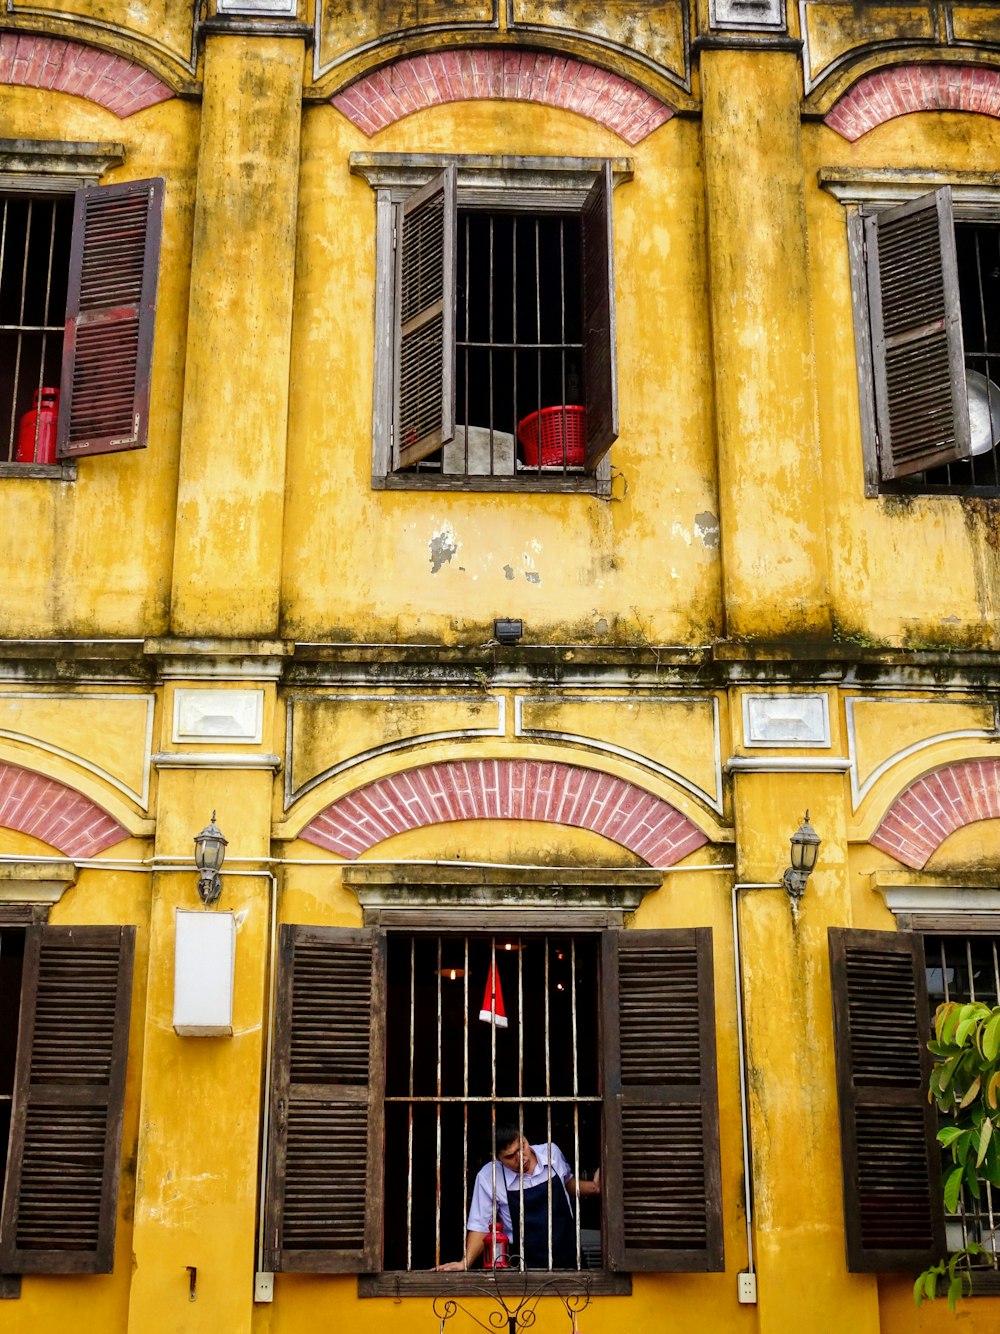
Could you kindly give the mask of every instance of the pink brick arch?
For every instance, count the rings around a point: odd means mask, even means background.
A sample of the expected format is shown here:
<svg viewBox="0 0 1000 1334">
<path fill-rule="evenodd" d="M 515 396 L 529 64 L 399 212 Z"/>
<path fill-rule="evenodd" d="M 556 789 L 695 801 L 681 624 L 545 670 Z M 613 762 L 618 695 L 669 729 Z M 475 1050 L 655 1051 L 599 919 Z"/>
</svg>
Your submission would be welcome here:
<svg viewBox="0 0 1000 1334">
<path fill-rule="evenodd" d="M 469 819 L 535 820 L 590 829 L 629 849 L 651 866 L 668 867 L 708 841 L 707 836 L 676 808 L 651 793 L 617 777 L 578 766 L 542 761 L 489 759 L 448 762 L 414 768 L 374 782 L 337 800 L 311 820 L 300 833 L 300 838 L 352 859 L 392 835 L 427 825 Z"/>
<path fill-rule="evenodd" d="M 912 64 L 902 65 L 865 75 L 844 94 L 825 117 L 823 122 L 852 143 L 873 128 L 899 116 L 918 111 L 962 111 L 1000 117 L 1000 69 L 954 64 Z"/>
<path fill-rule="evenodd" d="M 921 869 L 944 840 L 957 829 L 974 822 L 1000 817 L 1000 760 L 982 759 L 961 762 L 946 766 L 916 780 L 895 800 L 871 839 L 871 843 L 911 868 Z"/>
<path fill-rule="evenodd" d="M 127 837 L 129 831 L 87 796 L 61 783 L 15 765 L 0 763 L 0 825 L 32 836 L 48 844 L 69 857 L 91 857 Z"/>
<path fill-rule="evenodd" d="M 17 33 L 0 33 L 0 83 L 54 90 L 75 95 L 98 104 L 122 118 L 170 98 L 173 91 L 156 76 L 128 58 L 78 43 L 38 34 Z"/>
<path fill-rule="evenodd" d="M 673 108 L 625 78 L 576 59 L 544 53 L 490 48 L 453 50 L 399 59 L 364 77 L 331 98 L 332 103 L 369 137 L 411 113 L 442 103 L 485 99 L 535 102 L 576 112 L 615 132 L 629 144 L 636 144 L 673 116 Z"/>
</svg>

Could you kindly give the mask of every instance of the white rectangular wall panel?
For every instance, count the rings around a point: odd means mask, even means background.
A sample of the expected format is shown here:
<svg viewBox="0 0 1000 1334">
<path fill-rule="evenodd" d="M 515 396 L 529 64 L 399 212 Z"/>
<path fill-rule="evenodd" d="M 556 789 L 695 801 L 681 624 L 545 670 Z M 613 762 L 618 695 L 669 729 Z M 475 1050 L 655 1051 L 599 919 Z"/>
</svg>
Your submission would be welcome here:
<svg viewBox="0 0 1000 1334">
<path fill-rule="evenodd" d="M 232 1036 L 232 1025 L 236 932 L 233 913 L 207 910 L 197 911 L 177 909 L 175 917 L 175 973 L 173 1027 L 180 1036 Z"/>
</svg>

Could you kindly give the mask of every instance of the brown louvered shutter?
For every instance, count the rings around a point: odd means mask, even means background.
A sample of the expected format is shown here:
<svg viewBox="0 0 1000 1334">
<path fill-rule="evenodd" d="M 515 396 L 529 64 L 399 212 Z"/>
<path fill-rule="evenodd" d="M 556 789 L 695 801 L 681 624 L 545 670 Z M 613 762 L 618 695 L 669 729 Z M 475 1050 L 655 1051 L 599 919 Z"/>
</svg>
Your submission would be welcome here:
<svg viewBox="0 0 1000 1334">
<path fill-rule="evenodd" d="M 941 1154 L 935 1138 L 936 1116 L 927 1096 L 931 1059 L 928 1051 L 929 1015 L 922 938 L 917 934 L 829 928 L 829 940 L 842 1149 L 842 1163 L 848 1266 L 852 1272 L 917 1271 L 937 1261 L 945 1252 Z"/>
<path fill-rule="evenodd" d="M 457 168 L 450 166 L 407 199 L 400 208 L 396 252 L 393 465 L 399 469 L 420 461 L 454 438 L 455 396 L 455 299 L 457 211 Z"/>
<path fill-rule="evenodd" d="M 373 931 L 282 925 L 280 933 L 278 986 L 272 1073 L 266 1223 L 267 1264 L 275 1271 L 368 1272 L 380 1268 L 382 1176 L 382 1102 L 384 1087 L 385 939 Z"/>
<path fill-rule="evenodd" d="M 880 471 L 883 480 L 903 476 L 970 456 L 971 438 L 964 360 L 955 237 L 950 186 L 865 219 L 865 236 Z"/>
<path fill-rule="evenodd" d="M 582 215 L 582 294 L 584 353 L 584 379 L 587 414 L 586 425 L 586 464 L 592 469 L 609 449 L 619 433 L 618 412 L 614 261 L 612 213 L 613 175 L 610 163 L 605 161 L 586 200 Z"/>
<path fill-rule="evenodd" d="M 143 448 L 147 445 L 150 381 L 164 187 L 160 178 L 77 191 L 75 199 L 63 356 L 57 451 L 60 457 L 75 457 Z"/>
<path fill-rule="evenodd" d="M 689 930 L 606 932 L 602 942 L 603 1044 L 605 1056 L 605 1187 L 609 1265 L 616 1270 L 717 1271 L 724 1269 L 711 930 Z"/>
<path fill-rule="evenodd" d="M 35 926 L 27 928 L 8 1170 L 0 1229 L 0 1271 L 25 1274 L 106 1273 L 112 1271 L 119 1174 L 135 931 L 133 927 L 69 927 Z"/>
</svg>

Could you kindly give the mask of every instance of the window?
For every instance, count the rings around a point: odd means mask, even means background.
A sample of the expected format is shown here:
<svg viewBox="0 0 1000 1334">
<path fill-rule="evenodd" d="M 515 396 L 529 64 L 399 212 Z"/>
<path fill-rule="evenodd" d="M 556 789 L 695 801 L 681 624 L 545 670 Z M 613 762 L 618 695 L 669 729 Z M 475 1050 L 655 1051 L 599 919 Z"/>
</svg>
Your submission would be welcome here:
<svg viewBox="0 0 1000 1334">
<path fill-rule="evenodd" d="M 0 1274 L 98 1273 L 112 1272 L 135 932 L 133 927 L 4 926 L 0 927 L 0 1153 L 5 1154 L 0 1235 Z"/>
<path fill-rule="evenodd" d="M 602 1170 L 602 1195 L 582 1199 L 568 1268 L 592 1264 L 598 1271 L 722 1269 L 723 1265 L 710 931 L 432 932 L 327 929 L 285 925 L 281 928 L 268 1153 L 265 1253 L 271 1269 L 382 1275 L 367 1291 L 425 1290 L 434 1262 L 462 1257 L 467 1205 L 479 1167 L 492 1159 L 493 1121 L 519 1120 L 532 1144 L 560 1146 L 579 1179 Z M 479 1019 L 493 958 L 509 1025 L 503 1030 Z"/>
<path fill-rule="evenodd" d="M 860 299 L 857 304 L 862 403 L 870 490 L 999 496 L 1000 486 L 1000 199 L 994 208 L 954 200 L 950 185 L 939 190 L 856 218 L 856 279 Z"/>
<path fill-rule="evenodd" d="M 54 174 L 36 178 L 8 171 L 0 174 L 0 465 L 11 465 L 22 471 L 44 469 L 66 459 L 145 447 L 147 442 L 150 372 L 164 181 L 158 179 L 91 188 L 73 188 L 73 181 Z M 60 157 L 57 144 L 44 156 L 49 164 Z"/>
<path fill-rule="evenodd" d="M 1000 935 L 927 935 L 923 936 L 929 1004 L 931 1017 L 939 1004 L 952 1000 L 962 1003 L 977 1000 L 991 1006 L 1000 1004 Z M 979 1202 L 963 1191 L 957 1213 L 946 1217 L 947 1246 L 950 1251 L 964 1248 L 971 1241 L 976 1241 L 995 1256 L 1000 1256 L 1000 1196 L 987 1182 Z M 983 1278 L 992 1278 L 995 1286 L 998 1281 L 997 1276 L 984 1274 Z"/>
<path fill-rule="evenodd" d="M 616 175 L 629 176 L 631 166 L 596 160 L 527 158 L 506 159 L 354 154 L 350 165 L 377 188 L 378 222 L 373 482 L 377 486 L 606 491 L 609 472 L 605 457 L 618 432 L 611 195 Z"/>
</svg>

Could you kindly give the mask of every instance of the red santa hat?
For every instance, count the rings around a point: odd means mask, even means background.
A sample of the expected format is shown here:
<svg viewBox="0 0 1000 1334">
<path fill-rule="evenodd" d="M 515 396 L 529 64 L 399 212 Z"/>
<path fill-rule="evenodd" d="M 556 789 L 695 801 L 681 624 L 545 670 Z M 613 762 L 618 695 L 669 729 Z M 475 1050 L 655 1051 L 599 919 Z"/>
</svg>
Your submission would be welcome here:
<svg viewBox="0 0 1000 1334">
<path fill-rule="evenodd" d="M 487 1023 L 495 1022 L 498 1027 L 506 1028 L 509 1024 L 505 1013 L 500 981 L 496 966 L 495 960 L 492 960 L 484 994 L 483 1007 L 480 1012 L 480 1020 Z"/>
</svg>

